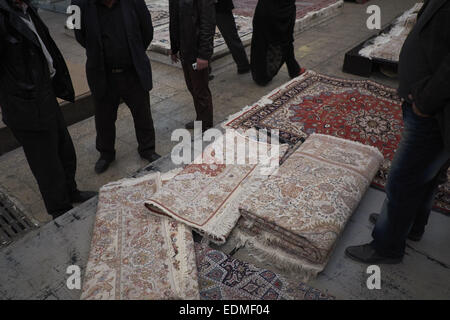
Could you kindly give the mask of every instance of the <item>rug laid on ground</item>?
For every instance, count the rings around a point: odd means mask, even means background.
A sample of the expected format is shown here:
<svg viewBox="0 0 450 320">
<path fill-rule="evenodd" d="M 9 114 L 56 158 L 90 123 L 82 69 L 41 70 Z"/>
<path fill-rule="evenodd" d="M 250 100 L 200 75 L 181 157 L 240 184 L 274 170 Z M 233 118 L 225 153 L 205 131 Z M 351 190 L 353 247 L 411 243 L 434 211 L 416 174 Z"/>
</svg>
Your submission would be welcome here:
<svg viewBox="0 0 450 320">
<path fill-rule="evenodd" d="M 168 0 L 146 0 L 146 5 L 151 15 L 153 27 L 155 28 L 159 26 L 168 24 L 170 20 L 169 10 L 168 5 Z"/>
<path fill-rule="evenodd" d="M 238 237 L 267 259 L 281 267 L 298 270 L 298 275 L 306 282 L 324 269 L 338 238 L 369 186 L 383 159 L 381 152 L 376 148 L 359 143 L 327 135 L 313 134 L 281 165 L 276 174 L 272 175 L 262 184 L 257 192 L 249 195 L 241 204 L 240 209 L 242 217 L 239 223 Z"/>
<path fill-rule="evenodd" d="M 321 22 L 333 16 L 337 15 L 343 8 L 343 0 L 311 0 L 307 1 L 297 1 L 297 14 L 296 31 L 299 31 Z M 147 6 L 151 14 L 154 27 L 154 38 L 149 49 L 160 54 L 168 55 L 170 47 L 169 16 L 168 1 L 156 0 L 152 1 L 146 0 Z M 245 45 L 250 43 L 253 30 L 253 22 L 252 24 L 253 15 L 257 2 L 256 0 L 238 0 L 233 2 L 236 7 L 234 14 L 236 24 L 239 36 Z M 217 28 L 214 41 L 215 54 L 219 55 L 228 52 L 223 36 Z"/>
<path fill-rule="evenodd" d="M 148 215 L 143 202 L 157 191 L 160 186 L 160 176 L 158 172 L 140 178 L 123 180 L 108 184 L 100 189 L 98 207 L 81 299 L 96 300 L 161 299 L 199 299 L 198 281 L 193 238 L 190 229 L 174 220 Z"/>
<path fill-rule="evenodd" d="M 297 19 L 301 19 L 312 12 L 316 12 L 326 8 L 337 3 L 342 2 L 337 0 L 309 0 L 307 1 L 296 1 L 296 5 L 297 9 L 296 15 Z M 234 12 L 239 15 L 250 17 L 253 17 L 254 13 L 258 0 L 235 0 L 233 1 L 235 8 Z"/>
<path fill-rule="evenodd" d="M 154 29 L 154 38 L 151 44 L 150 48 L 151 50 L 165 54 L 170 50 L 170 39 L 169 24 L 160 24 Z M 252 23 L 252 19 L 248 17 L 239 16 L 235 15 L 235 20 L 239 36 L 242 39 L 247 36 L 251 35 L 253 31 Z M 214 38 L 214 48 L 217 48 L 226 43 L 218 28 L 216 31 Z M 151 11 L 152 16 L 155 14 Z"/>
<path fill-rule="evenodd" d="M 269 270 L 258 268 L 248 263 L 240 261 L 231 257 L 220 251 L 212 249 L 201 244 L 195 243 L 196 250 L 200 292 L 200 298 L 203 300 L 334 300 L 334 297 L 317 289 L 311 287 L 301 282 L 290 282 L 283 277 Z"/>
<path fill-rule="evenodd" d="M 396 90 L 368 80 L 348 80 L 322 75 L 312 71 L 308 71 L 301 76 L 274 90 L 255 104 L 230 117 L 224 124 L 224 128 L 232 128 L 243 131 L 253 127 L 269 129 L 279 129 L 280 138 L 293 144 L 299 143 L 303 139 L 313 133 L 322 133 L 359 142 L 376 147 L 383 153 L 385 159 L 373 182 L 373 186 L 384 190 L 390 165 L 401 138 L 403 127 L 401 104 L 400 99 L 397 95 Z M 450 214 L 450 182 L 440 186 L 433 209 Z"/>
<path fill-rule="evenodd" d="M 401 50 L 406 39 L 417 21 L 417 15 L 424 3 L 418 3 L 402 15 L 393 23 L 392 27 L 389 31 L 378 36 L 365 45 L 359 52 L 359 55 L 370 59 L 379 59 L 386 60 L 391 62 L 398 63 Z"/>
<path fill-rule="evenodd" d="M 224 243 L 240 217 L 238 207 L 240 202 L 246 193 L 254 191 L 266 176 L 264 172 L 265 165 L 256 158 L 249 152 L 238 161 L 237 149 L 243 147 L 247 150 L 263 150 L 270 151 L 270 155 L 266 158 L 267 163 L 274 164 L 280 160 L 280 153 L 287 149 L 285 146 L 276 146 L 262 143 L 241 135 L 234 135 L 236 148 L 227 145 L 230 140 L 229 135 L 226 139 L 219 139 L 205 149 L 202 154 L 164 185 L 161 190 L 148 198 L 145 204 L 151 214 L 167 216 L 186 224 L 213 241 L 220 244 Z"/>
</svg>

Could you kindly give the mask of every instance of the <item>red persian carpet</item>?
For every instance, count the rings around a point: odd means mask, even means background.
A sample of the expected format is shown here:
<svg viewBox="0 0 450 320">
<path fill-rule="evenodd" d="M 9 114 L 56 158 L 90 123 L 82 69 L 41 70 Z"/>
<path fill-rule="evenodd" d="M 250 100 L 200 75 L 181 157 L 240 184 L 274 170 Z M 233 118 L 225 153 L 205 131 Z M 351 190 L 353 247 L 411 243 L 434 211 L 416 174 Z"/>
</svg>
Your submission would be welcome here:
<svg viewBox="0 0 450 320">
<path fill-rule="evenodd" d="M 319 74 L 309 71 L 300 77 L 277 89 L 265 98 L 240 114 L 226 124 L 227 127 L 247 129 L 253 127 L 264 129 L 280 129 L 280 138 L 294 145 L 313 133 L 322 133 L 356 141 L 377 147 L 383 154 L 385 159 L 373 182 L 373 186 L 384 189 L 390 165 L 400 140 L 403 127 L 401 101 L 397 95 L 396 90 L 368 80 L 344 80 Z M 446 213 L 450 213 L 450 183 L 440 186 L 434 205 L 434 209 Z"/>
</svg>

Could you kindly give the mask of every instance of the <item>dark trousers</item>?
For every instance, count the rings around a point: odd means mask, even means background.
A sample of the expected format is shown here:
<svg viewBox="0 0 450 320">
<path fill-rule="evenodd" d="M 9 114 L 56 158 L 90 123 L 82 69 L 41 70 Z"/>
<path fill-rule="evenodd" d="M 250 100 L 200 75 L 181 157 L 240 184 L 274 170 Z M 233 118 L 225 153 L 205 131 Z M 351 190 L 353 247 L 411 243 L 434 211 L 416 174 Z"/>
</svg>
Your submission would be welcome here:
<svg viewBox="0 0 450 320">
<path fill-rule="evenodd" d="M 73 143 L 69 133 L 61 111 L 55 98 L 56 115 L 45 130 L 39 131 L 27 131 L 10 129 L 18 141 L 22 144 L 25 155 L 34 176 L 37 182 L 48 213 L 55 218 L 65 212 L 71 209 L 72 205 L 70 199 L 70 195 L 78 189 L 75 181 L 76 165 L 76 155 Z"/>
<path fill-rule="evenodd" d="M 107 82 L 108 86 L 106 96 L 99 98 L 94 96 L 95 104 L 95 122 L 97 134 L 96 143 L 96 147 L 103 159 L 110 160 L 115 160 L 115 147 L 116 129 L 115 125 L 119 105 L 121 98 L 126 103 L 130 110 L 134 121 L 135 131 L 138 143 L 138 151 L 140 155 L 155 151 L 155 131 L 150 106 L 150 101 L 149 92 L 144 90 L 134 70 L 128 70 L 117 73 L 108 72 L 107 76 Z"/>
<path fill-rule="evenodd" d="M 209 70 L 207 69 L 202 70 L 198 71 L 194 70 L 191 64 L 184 62 L 182 62 L 183 69 L 186 83 L 188 89 L 192 95 L 197 116 L 196 121 L 202 121 L 202 128 L 205 129 L 211 128 L 213 125 L 213 105 L 211 92 L 209 88 Z"/>
<path fill-rule="evenodd" d="M 294 45 L 291 41 L 290 43 L 283 46 L 282 45 L 282 50 L 283 60 L 285 61 L 288 71 L 290 77 L 293 78 L 299 76 L 301 68 L 295 57 Z"/>
<path fill-rule="evenodd" d="M 410 232 L 420 233 L 424 232 L 430 213 L 440 178 L 440 171 L 450 158 L 450 152 L 445 150 L 442 137 L 436 119 L 420 117 L 414 113 L 410 104 L 404 102 L 403 107 L 404 130 L 401 141 L 391 166 L 386 189 L 387 195 L 383 208 L 372 235 L 374 239 L 373 244 L 376 250 L 381 254 L 392 257 L 402 257 L 404 254 L 406 239 Z"/>
<path fill-rule="evenodd" d="M 238 33 L 235 21 L 233 14 L 231 10 L 227 11 L 221 11 L 217 10 L 216 13 L 216 23 L 226 43 L 239 70 L 249 69 L 250 67 L 249 61 L 244 47 Z"/>
</svg>

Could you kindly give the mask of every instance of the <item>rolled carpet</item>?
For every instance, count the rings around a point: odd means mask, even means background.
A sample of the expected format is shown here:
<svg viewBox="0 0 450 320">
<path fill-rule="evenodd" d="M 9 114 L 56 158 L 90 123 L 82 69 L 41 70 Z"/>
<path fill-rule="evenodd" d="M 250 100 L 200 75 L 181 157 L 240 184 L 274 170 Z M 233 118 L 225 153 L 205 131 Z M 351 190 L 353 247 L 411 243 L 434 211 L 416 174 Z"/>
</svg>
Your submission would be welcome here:
<svg viewBox="0 0 450 320">
<path fill-rule="evenodd" d="M 324 269 L 336 242 L 351 215 L 358 205 L 370 184 L 384 158 L 378 149 L 355 142 L 321 134 L 313 134 L 281 165 L 276 175 L 269 176 L 256 192 L 248 196 L 240 205 L 241 219 L 238 225 L 237 234 L 241 241 L 255 248 L 257 254 L 282 267 L 297 269 L 303 280 L 307 281 Z"/>
</svg>

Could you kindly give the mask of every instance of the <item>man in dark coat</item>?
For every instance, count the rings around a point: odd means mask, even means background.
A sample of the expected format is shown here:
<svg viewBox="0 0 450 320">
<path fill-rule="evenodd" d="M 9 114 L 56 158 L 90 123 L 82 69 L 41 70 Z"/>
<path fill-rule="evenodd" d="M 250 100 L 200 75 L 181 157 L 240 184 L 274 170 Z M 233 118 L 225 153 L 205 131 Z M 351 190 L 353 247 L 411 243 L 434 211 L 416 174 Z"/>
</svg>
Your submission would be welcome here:
<svg viewBox="0 0 450 320">
<path fill-rule="evenodd" d="M 237 66 L 239 74 L 243 74 L 250 71 L 250 64 L 244 47 L 238 33 L 237 28 L 234 17 L 232 11 L 234 9 L 234 5 L 232 0 L 218 0 L 216 4 L 216 19 L 217 25 L 228 47 Z"/>
<path fill-rule="evenodd" d="M 76 153 L 56 97 L 73 102 L 74 98 L 74 92 L 70 76 L 63 57 L 51 37 L 47 28 L 27 0 L 0 0 L 0 105 L 2 109 L 3 120 L 23 147 L 28 162 L 37 182 L 48 212 L 55 218 L 72 208 L 72 203 L 83 202 L 96 194 L 92 192 L 79 192 L 75 181 L 76 163 Z"/>
<path fill-rule="evenodd" d="M 121 97 L 130 109 L 134 120 L 136 136 L 139 144 L 138 151 L 141 157 L 151 162 L 159 158 L 155 151 L 155 131 L 150 106 L 149 92 L 152 88 L 152 74 L 150 62 L 145 52 L 153 38 L 153 28 L 150 14 L 144 0 L 73 0 L 72 4 L 80 6 L 81 12 L 81 28 L 75 31 L 76 39 L 86 50 L 87 59 L 86 68 L 87 79 L 95 102 L 95 120 L 97 133 L 96 148 L 100 153 L 100 157 L 95 166 L 95 172 L 100 173 L 106 171 L 111 162 L 115 160 L 115 145 L 117 112 Z"/>
<path fill-rule="evenodd" d="M 387 187 L 387 197 L 380 215 L 371 215 L 371 221 L 376 223 L 372 235 L 373 239 L 372 243 L 347 248 L 346 254 L 357 261 L 372 264 L 400 262 L 404 255 L 406 240 L 419 241 L 424 233 L 438 184 L 442 181 L 441 168 L 447 168 L 450 157 L 450 7 L 450 1 L 442 0 L 427 0 L 419 13 L 417 23 L 406 40 L 402 49 L 399 62 L 399 94 L 404 100 L 403 106 L 404 130 L 401 142 L 394 158 L 389 175 Z"/>
<path fill-rule="evenodd" d="M 290 78 L 295 78 L 302 74 L 305 70 L 301 68 L 295 57 L 294 44 L 294 30 L 296 22 L 296 0 L 259 0 L 254 12 L 253 23 L 253 32 L 251 48 L 251 65 L 252 77 L 257 84 L 263 86 L 267 85 L 276 75 L 284 64 L 286 64 Z"/>
<path fill-rule="evenodd" d="M 197 121 L 202 121 L 202 129 L 205 130 L 213 126 L 213 109 L 212 96 L 209 87 L 209 62 L 213 54 L 216 23 L 215 14 L 215 0 L 169 0 L 170 22 L 171 57 L 173 62 L 177 63 L 180 57 L 187 86 L 193 97 L 195 109 L 197 114 Z M 194 121 L 187 123 L 185 128 L 194 129 Z"/>
</svg>

